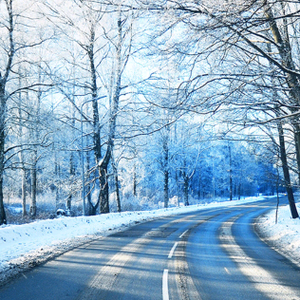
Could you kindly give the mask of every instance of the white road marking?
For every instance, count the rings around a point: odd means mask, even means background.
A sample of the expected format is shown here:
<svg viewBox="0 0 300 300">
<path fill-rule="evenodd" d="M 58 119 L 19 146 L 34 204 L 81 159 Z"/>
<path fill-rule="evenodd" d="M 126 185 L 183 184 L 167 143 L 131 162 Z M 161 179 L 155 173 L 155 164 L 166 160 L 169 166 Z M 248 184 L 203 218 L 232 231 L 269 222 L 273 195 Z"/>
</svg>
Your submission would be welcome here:
<svg viewBox="0 0 300 300">
<path fill-rule="evenodd" d="M 222 227 L 222 235 L 220 235 L 220 238 L 223 245 L 222 245 L 228 252 L 231 258 L 237 263 L 239 268 L 254 284 L 256 288 L 265 294 L 271 299 L 277 300 L 290 299 L 299 299 L 299 295 L 296 295 L 292 288 L 283 285 L 277 280 L 267 271 L 258 265 L 253 259 L 248 256 L 236 242 L 232 234 L 231 227 L 234 222 L 225 222 Z"/>
<path fill-rule="evenodd" d="M 169 300 L 168 282 L 168 269 L 164 269 L 162 281 L 162 294 L 163 300 Z M 173 257 L 175 251 L 178 244 L 178 242 L 175 242 L 172 248 L 169 253 L 168 257 L 169 259 Z M 188 231 L 189 230 L 185 230 L 179 237 L 180 238 L 182 238 Z"/>
<path fill-rule="evenodd" d="M 185 231 L 178 237 L 181 238 L 186 234 L 188 230 Z"/>
<path fill-rule="evenodd" d="M 178 244 L 178 242 L 175 242 L 175 243 L 172 248 L 168 256 L 169 259 L 172 258 L 173 255 L 176 248 Z"/>
<path fill-rule="evenodd" d="M 164 269 L 162 281 L 162 294 L 163 300 L 169 300 L 168 283 L 168 269 Z"/>
</svg>

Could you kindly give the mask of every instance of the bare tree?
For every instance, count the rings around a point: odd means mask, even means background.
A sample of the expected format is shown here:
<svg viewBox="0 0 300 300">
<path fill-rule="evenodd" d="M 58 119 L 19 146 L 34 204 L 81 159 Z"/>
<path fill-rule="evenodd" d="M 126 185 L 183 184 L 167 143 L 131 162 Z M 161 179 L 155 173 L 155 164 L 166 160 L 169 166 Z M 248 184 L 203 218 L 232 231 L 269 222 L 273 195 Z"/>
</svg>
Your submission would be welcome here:
<svg viewBox="0 0 300 300">
<path fill-rule="evenodd" d="M 286 1 L 212 1 L 204 1 L 200 2 L 188 1 L 183 2 L 177 1 L 140 1 L 140 7 L 152 12 L 164 18 L 160 32 L 156 35 L 157 45 L 168 58 L 177 57 L 189 69 L 189 73 L 180 86 L 185 100 L 175 103 L 176 107 L 199 113 L 210 107 L 215 111 L 225 106 L 232 108 L 236 105 L 245 107 L 244 115 L 248 110 L 254 108 L 257 112 L 262 111 L 267 107 L 271 108 L 278 105 L 290 111 L 284 117 L 289 119 L 294 129 L 294 135 L 297 160 L 300 167 L 299 145 L 299 124 L 298 120 L 299 108 L 299 82 L 300 73 L 297 67 L 298 63 L 296 26 L 299 9 L 299 4 Z M 263 95 L 263 89 L 279 89 L 286 95 L 285 102 L 281 102 L 272 98 L 265 102 L 257 101 L 259 88 Z M 251 102 L 243 103 L 245 96 L 244 92 L 246 87 L 256 87 L 257 98 L 253 97 Z M 298 216 L 292 197 L 290 202 L 293 219 Z M 208 89 L 213 84 L 219 87 L 214 93 L 207 93 Z M 174 29 L 183 34 L 171 35 Z M 237 61 L 230 60 L 236 51 Z M 259 73 L 253 72 L 259 64 Z M 245 60 L 244 65 L 240 64 L 242 62 L 241 57 Z M 279 118 L 272 113 L 274 119 Z M 268 101 L 274 104 L 269 106 Z M 240 124 L 245 123 L 245 118 Z M 271 81 L 275 76 L 276 80 Z M 184 41 L 181 36 L 185 37 Z"/>
<path fill-rule="evenodd" d="M 76 67 L 83 76 L 74 82 L 65 82 L 66 85 L 73 84 L 82 89 L 81 96 L 77 94 L 77 104 L 73 103 L 76 107 L 77 112 L 84 120 L 90 126 L 92 142 L 91 148 L 93 152 L 95 165 L 90 173 L 97 176 L 93 179 L 98 187 L 99 192 L 95 205 L 88 201 L 94 214 L 99 207 L 101 213 L 109 213 L 109 186 L 108 182 L 110 165 L 116 136 L 117 119 L 119 114 L 119 108 L 122 86 L 122 79 L 131 51 L 133 15 L 122 11 L 119 6 L 113 7 L 103 4 L 90 1 L 85 1 L 78 3 L 72 3 L 74 10 L 72 15 L 68 14 L 67 7 L 65 11 L 58 11 L 54 8 L 50 6 L 49 17 L 64 36 L 80 54 L 77 58 Z M 86 115 L 81 111 L 79 101 L 86 101 L 91 104 L 91 115 Z M 59 87 L 67 99 L 71 100 L 70 95 Z M 82 57 L 85 58 L 83 63 Z"/>
</svg>

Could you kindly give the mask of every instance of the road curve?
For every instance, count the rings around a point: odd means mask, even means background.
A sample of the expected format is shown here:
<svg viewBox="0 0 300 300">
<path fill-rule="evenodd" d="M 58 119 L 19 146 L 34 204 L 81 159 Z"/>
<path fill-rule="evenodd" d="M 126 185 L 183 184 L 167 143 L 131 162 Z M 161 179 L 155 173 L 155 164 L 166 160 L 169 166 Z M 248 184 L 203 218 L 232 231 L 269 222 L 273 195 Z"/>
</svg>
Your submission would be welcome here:
<svg viewBox="0 0 300 300">
<path fill-rule="evenodd" d="M 288 299 L 300 299 L 300 268 L 289 261 L 270 248 L 258 238 L 253 229 L 253 223 L 258 215 L 269 209 L 270 205 L 275 205 L 269 202 L 259 202 L 252 205 L 241 206 L 225 211 L 220 215 L 216 215 L 208 221 L 193 229 L 190 234 L 186 248 L 186 254 L 190 275 L 193 279 L 196 288 L 200 295 L 197 299 L 273 299 L 283 300 Z"/>
<path fill-rule="evenodd" d="M 253 223 L 256 217 L 274 206 L 270 200 L 226 208 L 213 208 L 187 214 L 157 220 L 137 225 L 125 231 L 113 234 L 109 237 L 101 238 L 64 254 L 59 257 L 25 273 L 0 289 L 0 300 L 46 300 L 50 299 L 71 300 L 115 299 L 142 300 L 210 299 L 223 300 L 245 299 L 249 300 L 270 299 L 300 299 L 300 268 L 264 244 L 253 231 Z"/>
</svg>

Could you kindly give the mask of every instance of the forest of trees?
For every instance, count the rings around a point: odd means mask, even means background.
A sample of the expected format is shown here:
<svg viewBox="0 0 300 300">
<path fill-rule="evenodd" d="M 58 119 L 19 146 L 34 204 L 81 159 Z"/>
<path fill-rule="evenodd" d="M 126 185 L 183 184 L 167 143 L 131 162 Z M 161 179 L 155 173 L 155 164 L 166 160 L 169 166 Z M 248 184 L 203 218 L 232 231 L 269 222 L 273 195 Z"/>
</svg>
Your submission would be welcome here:
<svg viewBox="0 0 300 300">
<path fill-rule="evenodd" d="M 260 194 L 287 192 L 292 218 L 299 217 L 295 204 L 294 193 L 300 183 L 300 35 L 300 1 L 264 0 L 255 1 L 227 0 L 178 1 L 146 0 L 25 0 L 0 0 L 0 225 L 9 222 L 6 211 L 9 203 L 22 203 L 23 216 L 35 217 L 47 208 L 54 212 L 60 208 L 77 214 L 92 215 L 132 209 L 150 209 L 154 207 L 206 202 L 220 198 L 230 200 Z"/>
</svg>

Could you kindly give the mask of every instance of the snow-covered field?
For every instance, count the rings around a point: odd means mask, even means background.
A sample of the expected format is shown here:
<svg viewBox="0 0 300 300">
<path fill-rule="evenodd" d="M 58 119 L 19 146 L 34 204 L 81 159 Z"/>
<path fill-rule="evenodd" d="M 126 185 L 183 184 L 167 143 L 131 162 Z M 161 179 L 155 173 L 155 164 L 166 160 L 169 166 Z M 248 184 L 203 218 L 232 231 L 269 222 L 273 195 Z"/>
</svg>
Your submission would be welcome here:
<svg viewBox="0 0 300 300">
<path fill-rule="evenodd" d="M 8 225 L 0 227 L 0 283 L 22 270 L 39 263 L 43 262 L 77 246 L 83 243 L 102 236 L 106 236 L 114 231 L 118 231 L 136 223 L 150 220 L 161 217 L 214 207 L 238 205 L 256 200 L 262 200 L 258 197 L 256 198 L 247 198 L 243 200 L 211 203 L 207 205 L 197 205 L 186 207 L 180 207 L 143 212 L 128 212 L 86 217 L 76 217 L 72 218 L 66 217 L 50 220 L 43 220 L 21 225 Z M 300 220 L 291 220 L 288 207 L 280 207 L 278 222 L 276 225 L 273 211 L 261 218 L 259 222 L 260 231 L 279 247 L 288 251 L 293 251 L 296 258 L 300 261 L 300 241 L 299 237 L 300 225 Z"/>
</svg>

